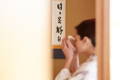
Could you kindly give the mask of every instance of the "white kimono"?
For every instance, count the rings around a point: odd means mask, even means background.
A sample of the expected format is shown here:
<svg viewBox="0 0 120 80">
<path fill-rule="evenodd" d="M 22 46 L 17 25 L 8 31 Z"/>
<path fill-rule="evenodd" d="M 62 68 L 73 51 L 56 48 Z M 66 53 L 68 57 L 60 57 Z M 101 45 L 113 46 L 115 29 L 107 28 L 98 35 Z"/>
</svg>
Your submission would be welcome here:
<svg viewBox="0 0 120 80">
<path fill-rule="evenodd" d="M 70 73 L 69 69 L 63 68 L 58 74 L 55 79 L 56 80 L 97 80 L 97 56 L 90 56 L 90 57 L 86 62 L 82 64 L 76 72 L 72 74 Z"/>
</svg>

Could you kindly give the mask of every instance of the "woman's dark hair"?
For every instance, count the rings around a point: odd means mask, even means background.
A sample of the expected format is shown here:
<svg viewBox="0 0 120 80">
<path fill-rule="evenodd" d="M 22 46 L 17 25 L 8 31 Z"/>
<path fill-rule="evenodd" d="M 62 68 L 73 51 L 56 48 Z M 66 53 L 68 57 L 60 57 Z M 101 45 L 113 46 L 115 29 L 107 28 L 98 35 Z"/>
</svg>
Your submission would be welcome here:
<svg viewBox="0 0 120 80">
<path fill-rule="evenodd" d="M 82 22 L 77 26 L 76 25 L 77 34 L 80 35 L 80 36 L 82 40 L 85 36 L 86 37 L 90 38 L 93 45 L 95 48 L 96 43 L 95 36 L 95 29 L 96 31 L 95 26 L 95 19 L 89 19 L 91 20 L 86 20 Z"/>
</svg>

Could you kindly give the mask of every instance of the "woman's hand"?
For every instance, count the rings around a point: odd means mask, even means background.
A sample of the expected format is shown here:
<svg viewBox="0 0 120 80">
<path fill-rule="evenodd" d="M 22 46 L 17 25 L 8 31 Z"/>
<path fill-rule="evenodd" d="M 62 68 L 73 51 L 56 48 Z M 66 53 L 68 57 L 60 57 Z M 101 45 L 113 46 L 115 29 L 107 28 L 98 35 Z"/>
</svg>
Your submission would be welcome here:
<svg viewBox="0 0 120 80">
<path fill-rule="evenodd" d="M 66 60 L 64 68 L 65 67 L 66 68 L 70 68 L 71 63 L 74 56 L 75 48 L 72 44 L 70 40 L 65 38 L 63 38 L 62 43 L 62 49 L 65 56 L 65 60 Z"/>
</svg>

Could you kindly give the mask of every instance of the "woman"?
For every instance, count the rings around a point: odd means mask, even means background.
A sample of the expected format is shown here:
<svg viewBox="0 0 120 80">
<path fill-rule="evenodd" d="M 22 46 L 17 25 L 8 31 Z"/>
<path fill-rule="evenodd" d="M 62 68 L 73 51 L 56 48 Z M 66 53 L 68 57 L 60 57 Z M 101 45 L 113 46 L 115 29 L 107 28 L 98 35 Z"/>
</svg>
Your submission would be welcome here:
<svg viewBox="0 0 120 80">
<path fill-rule="evenodd" d="M 64 53 L 65 57 L 65 63 L 63 68 L 58 74 L 55 79 L 56 80 L 97 80 L 97 58 L 95 52 L 95 19 L 90 19 L 92 20 L 86 20 L 84 21 L 76 27 L 76 35 L 74 36 L 75 40 L 73 41 L 69 40 L 71 39 L 64 38 L 62 41 L 62 49 Z M 80 66 L 79 61 L 79 57 L 81 54 L 85 54 L 85 55 L 89 56 L 88 60 L 82 64 Z"/>
</svg>

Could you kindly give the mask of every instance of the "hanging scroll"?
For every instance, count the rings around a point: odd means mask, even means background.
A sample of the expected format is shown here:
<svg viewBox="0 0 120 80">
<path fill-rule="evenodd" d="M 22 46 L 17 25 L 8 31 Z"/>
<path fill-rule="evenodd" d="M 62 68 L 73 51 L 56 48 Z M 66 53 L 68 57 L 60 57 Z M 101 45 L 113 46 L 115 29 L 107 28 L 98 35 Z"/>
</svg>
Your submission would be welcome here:
<svg viewBox="0 0 120 80">
<path fill-rule="evenodd" d="M 53 0 L 52 3 L 52 45 L 54 49 L 56 48 L 60 48 L 61 41 L 64 36 L 65 36 L 65 0 Z"/>
</svg>

